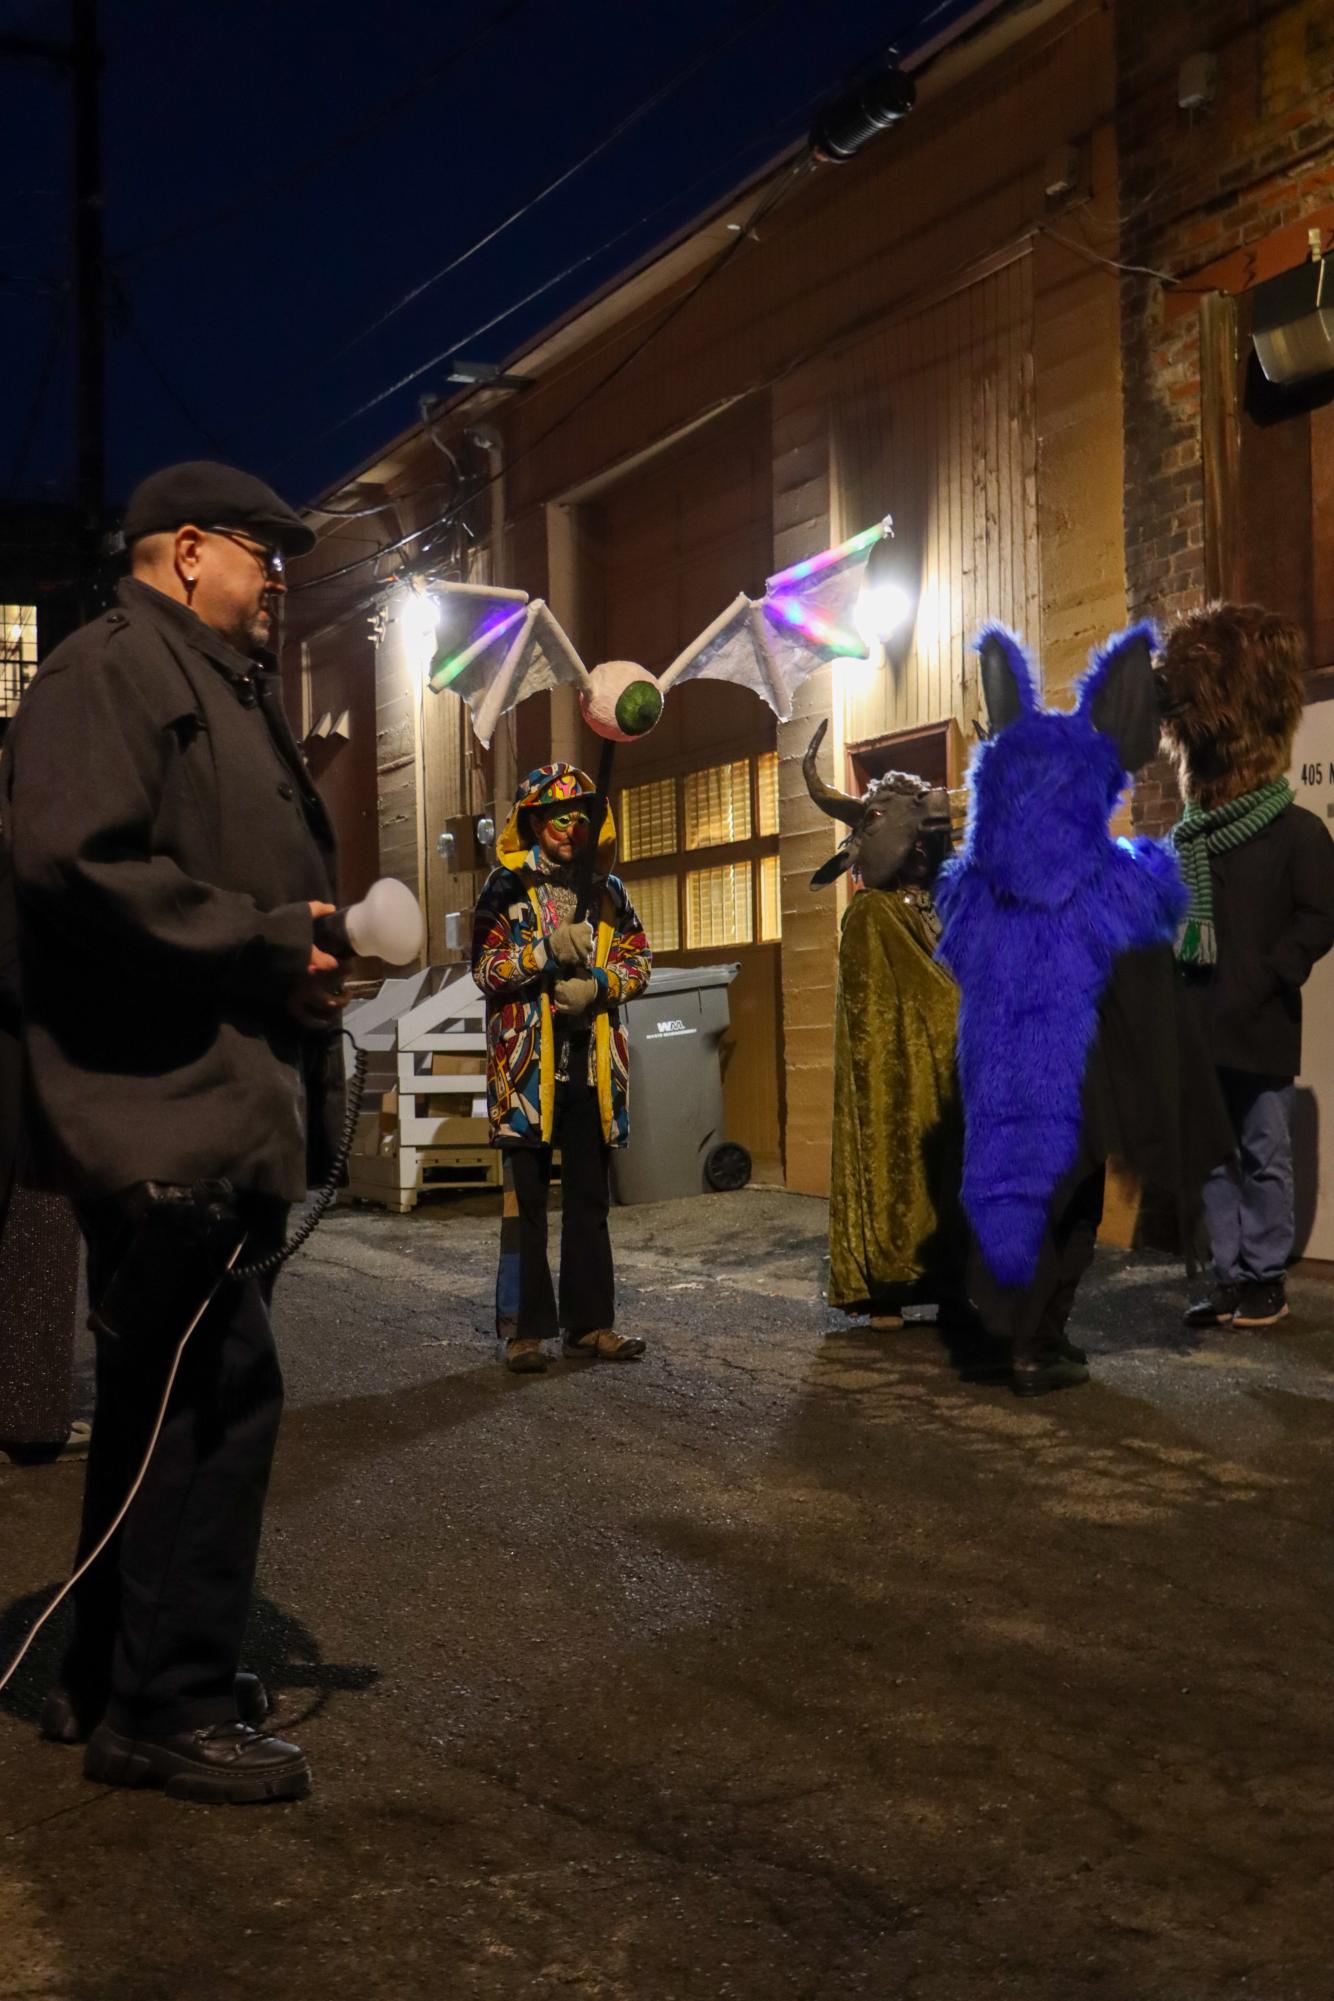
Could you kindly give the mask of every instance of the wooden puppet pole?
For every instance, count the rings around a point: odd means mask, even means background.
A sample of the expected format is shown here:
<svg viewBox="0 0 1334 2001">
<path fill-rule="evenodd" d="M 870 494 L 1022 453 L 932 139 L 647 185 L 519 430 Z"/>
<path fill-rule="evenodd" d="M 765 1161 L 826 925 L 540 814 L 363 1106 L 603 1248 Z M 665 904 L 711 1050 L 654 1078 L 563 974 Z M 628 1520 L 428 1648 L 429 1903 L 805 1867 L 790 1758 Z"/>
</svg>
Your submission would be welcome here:
<svg viewBox="0 0 1334 2001">
<path fill-rule="evenodd" d="M 588 921 L 593 898 L 601 829 L 605 819 L 609 800 L 616 744 L 613 739 L 604 737 L 599 760 L 587 851 L 580 865 L 575 922 Z"/>
</svg>

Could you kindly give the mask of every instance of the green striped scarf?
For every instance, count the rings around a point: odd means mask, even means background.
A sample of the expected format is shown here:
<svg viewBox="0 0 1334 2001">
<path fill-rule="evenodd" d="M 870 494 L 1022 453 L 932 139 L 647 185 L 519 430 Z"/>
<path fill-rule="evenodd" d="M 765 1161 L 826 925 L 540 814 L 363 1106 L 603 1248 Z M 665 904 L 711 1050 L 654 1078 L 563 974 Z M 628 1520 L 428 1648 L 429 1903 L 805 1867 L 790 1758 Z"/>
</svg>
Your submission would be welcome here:
<svg viewBox="0 0 1334 2001">
<path fill-rule="evenodd" d="M 1210 812 L 1188 799 L 1171 835 L 1191 901 L 1175 946 L 1178 963 L 1191 966 L 1212 966 L 1218 961 L 1213 906 L 1211 856 L 1238 848 L 1270 824 L 1293 802 L 1294 793 L 1286 777 L 1278 778 Z"/>
</svg>

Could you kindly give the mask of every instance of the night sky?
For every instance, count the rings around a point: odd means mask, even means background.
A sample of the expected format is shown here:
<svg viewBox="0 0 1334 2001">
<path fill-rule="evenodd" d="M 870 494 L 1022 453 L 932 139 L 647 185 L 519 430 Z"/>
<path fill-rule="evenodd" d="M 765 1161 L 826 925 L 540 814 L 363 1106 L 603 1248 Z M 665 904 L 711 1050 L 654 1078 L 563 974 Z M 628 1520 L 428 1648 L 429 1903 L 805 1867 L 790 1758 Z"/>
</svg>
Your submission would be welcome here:
<svg viewBox="0 0 1334 2001">
<path fill-rule="evenodd" d="M 154 466 L 187 456 L 224 456 L 268 476 L 296 501 L 312 497 L 413 420 L 421 393 L 442 391 L 451 353 L 498 363 L 804 133 L 815 106 L 873 63 L 892 41 L 905 53 L 973 10 L 977 0 L 679 0 L 667 6 L 566 0 L 385 0 L 354 6 L 330 0 L 103 0 L 104 140 L 110 304 L 108 452 L 112 501 Z M 2 57 L 6 108 L 0 122 L 1 496 L 68 498 L 72 469 L 67 293 L 70 124 L 68 86 L 43 66 Z M 652 98 L 661 99 L 567 183 L 409 305 L 374 326 L 406 294 L 527 203 Z M 0 30 L 60 39 L 67 31 L 67 0 L 0 0 Z M 353 413 L 434 357 L 445 357 L 359 415 Z M 54 364 L 32 428 L 34 397 L 55 339 Z M 524 306 L 518 301 L 582 258 L 580 267 Z"/>
</svg>

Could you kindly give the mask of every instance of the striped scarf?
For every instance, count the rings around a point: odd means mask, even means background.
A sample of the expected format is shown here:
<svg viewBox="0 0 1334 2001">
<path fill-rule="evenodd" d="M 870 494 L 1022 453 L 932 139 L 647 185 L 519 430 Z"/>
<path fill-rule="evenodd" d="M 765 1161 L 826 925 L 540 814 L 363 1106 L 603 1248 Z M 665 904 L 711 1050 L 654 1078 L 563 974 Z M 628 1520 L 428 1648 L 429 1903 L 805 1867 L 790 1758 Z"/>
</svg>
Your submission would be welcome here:
<svg viewBox="0 0 1334 2001">
<path fill-rule="evenodd" d="M 1293 802 L 1294 793 L 1286 777 L 1277 778 L 1210 812 L 1189 799 L 1170 835 L 1191 900 L 1176 943 L 1176 959 L 1183 966 L 1210 967 L 1217 963 L 1217 944 L 1214 920 L 1211 857 L 1238 848 L 1274 821 Z"/>
</svg>

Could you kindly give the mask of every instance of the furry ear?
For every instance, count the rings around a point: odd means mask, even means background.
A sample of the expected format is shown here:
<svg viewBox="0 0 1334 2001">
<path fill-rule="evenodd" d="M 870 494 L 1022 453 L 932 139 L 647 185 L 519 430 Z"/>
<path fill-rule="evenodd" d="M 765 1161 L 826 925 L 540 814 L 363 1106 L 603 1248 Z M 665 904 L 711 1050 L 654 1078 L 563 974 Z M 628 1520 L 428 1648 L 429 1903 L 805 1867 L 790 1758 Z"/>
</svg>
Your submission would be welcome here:
<svg viewBox="0 0 1334 2001">
<path fill-rule="evenodd" d="M 813 874 L 809 885 L 812 889 L 824 886 L 834 881 L 850 867 L 848 851 L 841 845 L 830 858 Z"/>
<path fill-rule="evenodd" d="M 1113 637 L 1094 656 L 1079 685 L 1077 712 L 1115 743 L 1124 771 L 1133 773 L 1152 760 L 1158 751 L 1161 729 L 1159 693 L 1152 669 L 1153 650 L 1157 639 L 1155 627 L 1145 621 Z"/>
<path fill-rule="evenodd" d="M 1003 625 L 993 624 L 984 627 L 975 644 L 980 657 L 982 686 L 989 722 L 989 735 L 993 737 L 1023 714 L 1036 712 L 1040 706 L 1031 665 L 1018 638 Z"/>
</svg>

